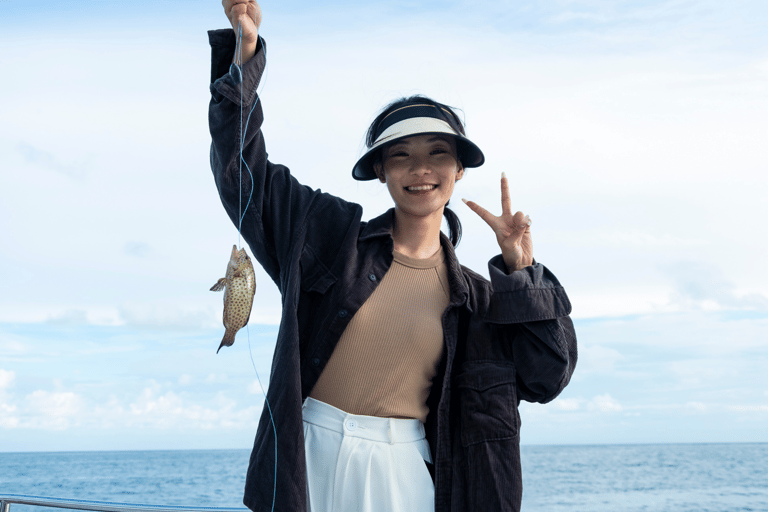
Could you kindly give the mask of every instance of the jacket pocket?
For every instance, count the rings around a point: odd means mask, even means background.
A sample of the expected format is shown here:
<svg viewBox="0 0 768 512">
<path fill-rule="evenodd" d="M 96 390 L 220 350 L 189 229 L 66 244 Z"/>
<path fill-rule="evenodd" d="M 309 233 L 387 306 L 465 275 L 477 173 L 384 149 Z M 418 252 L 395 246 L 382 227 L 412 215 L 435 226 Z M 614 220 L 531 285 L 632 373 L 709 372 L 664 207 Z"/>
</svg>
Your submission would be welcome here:
<svg viewBox="0 0 768 512">
<path fill-rule="evenodd" d="M 486 361 L 479 361 L 464 364 L 457 380 L 460 403 L 461 427 L 461 438 L 463 446 L 489 441 L 516 438 L 519 434 L 520 419 L 517 407 L 515 370 L 513 363 Z"/>
<path fill-rule="evenodd" d="M 325 294 L 332 284 L 336 282 L 337 278 L 321 260 L 317 256 L 315 252 L 308 245 L 304 245 L 300 259 L 301 279 L 301 288 L 306 292 L 312 292 L 321 294 Z"/>
</svg>

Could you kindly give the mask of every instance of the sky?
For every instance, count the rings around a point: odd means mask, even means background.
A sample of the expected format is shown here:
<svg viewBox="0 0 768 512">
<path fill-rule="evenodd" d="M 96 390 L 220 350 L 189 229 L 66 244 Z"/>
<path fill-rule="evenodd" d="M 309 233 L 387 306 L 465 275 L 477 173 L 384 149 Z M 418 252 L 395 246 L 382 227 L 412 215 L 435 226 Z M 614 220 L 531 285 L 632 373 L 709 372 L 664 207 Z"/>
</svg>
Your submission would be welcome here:
<svg viewBox="0 0 768 512">
<path fill-rule="evenodd" d="M 261 34 L 268 44 L 268 65 L 261 91 L 265 115 L 264 129 L 270 160 L 287 165 L 300 182 L 362 204 L 365 218 L 377 216 L 393 204 L 383 184 L 352 181 L 350 169 L 362 152 L 365 129 L 384 105 L 398 97 L 421 92 L 461 110 L 469 137 L 485 151 L 486 165 L 467 171 L 451 202 L 465 229 L 457 255 L 464 264 L 487 277 L 487 261 L 499 252 L 492 231 L 458 200 L 464 196 L 498 213 L 500 173 L 509 176 L 513 208 L 531 215 L 535 257 L 558 277 L 571 299 L 579 343 L 579 361 L 570 385 L 551 404 L 521 404 L 522 444 L 714 442 L 768 442 L 768 304 L 767 233 L 768 109 L 768 6 L 760 0 L 535 1 L 355 2 L 264 1 Z M 250 326 L 239 333 L 235 345 L 216 354 L 221 337 L 222 296 L 208 290 L 222 275 L 238 234 L 221 207 L 209 167 L 207 115 L 211 58 L 205 30 L 228 27 L 220 1 L 0 1 L 0 283 L 0 451 L 250 448 L 262 406 L 280 314 L 280 293 L 260 267 Z"/>
</svg>

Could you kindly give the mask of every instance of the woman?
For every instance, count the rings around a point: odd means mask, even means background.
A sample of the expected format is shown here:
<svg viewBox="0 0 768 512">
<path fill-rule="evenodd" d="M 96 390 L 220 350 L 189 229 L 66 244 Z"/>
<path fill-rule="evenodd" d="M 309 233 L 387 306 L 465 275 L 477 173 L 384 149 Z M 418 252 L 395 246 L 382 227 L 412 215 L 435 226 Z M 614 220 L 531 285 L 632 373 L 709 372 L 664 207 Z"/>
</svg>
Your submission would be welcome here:
<svg viewBox="0 0 768 512">
<path fill-rule="evenodd" d="M 257 35 L 262 13 L 254 0 L 223 0 L 225 11 L 235 30 L 211 31 L 212 77 L 209 119 L 212 137 L 211 164 L 222 203 L 237 226 L 243 209 L 241 232 L 262 266 L 282 291 L 283 309 L 267 396 L 275 427 L 265 406 L 258 428 L 247 475 L 244 503 L 253 510 L 276 511 L 410 511 L 519 510 L 522 493 L 519 447 L 519 400 L 546 402 L 556 397 L 569 381 L 576 361 L 576 343 L 567 296 L 553 274 L 533 260 L 529 218 L 520 212 L 512 214 L 506 179 L 502 178 L 502 216 L 496 217 L 472 202 L 467 204 L 493 227 L 502 252 L 489 263 L 491 282 L 459 265 L 453 250 L 461 233 L 457 217 L 446 208 L 456 182 L 464 177 L 464 168 L 483 164 L 481 149 L 466 138 L 460 121 L 450 108 L 423 97 L 401 99 L 383 111 L 369 128 L 368 151 L 353 167 L 354 179 L 378 179 L 388 187 L 395 208 L 365 223 L 360 206 L 298 184 L 285 167 L 268 161 L 260 126 L 264 117 L 255 91 L 265 65 L 265 44 Z M 439 232 L 443 215 L 449 219 L 451 240 Z M 239 170 L 242 134 L 242 157 L 249 169 Z"/>
</svg>

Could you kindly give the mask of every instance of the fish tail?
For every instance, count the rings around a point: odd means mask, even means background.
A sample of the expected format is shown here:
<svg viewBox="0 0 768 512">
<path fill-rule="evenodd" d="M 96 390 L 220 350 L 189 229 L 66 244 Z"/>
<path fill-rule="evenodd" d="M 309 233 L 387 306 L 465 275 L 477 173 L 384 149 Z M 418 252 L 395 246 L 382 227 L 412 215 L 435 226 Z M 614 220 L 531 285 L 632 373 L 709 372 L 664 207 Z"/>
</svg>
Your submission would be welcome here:
<svg viewBox="0 0 768 512">
<path fill-rule="evenodd" d="M 234 343 L 237 330 L 233 329 L 226 329 L 223 339 L 218 349 L 217 350 L 217 354 L 221 348 L 225 346 L 232 346 Z"/>
</svg>

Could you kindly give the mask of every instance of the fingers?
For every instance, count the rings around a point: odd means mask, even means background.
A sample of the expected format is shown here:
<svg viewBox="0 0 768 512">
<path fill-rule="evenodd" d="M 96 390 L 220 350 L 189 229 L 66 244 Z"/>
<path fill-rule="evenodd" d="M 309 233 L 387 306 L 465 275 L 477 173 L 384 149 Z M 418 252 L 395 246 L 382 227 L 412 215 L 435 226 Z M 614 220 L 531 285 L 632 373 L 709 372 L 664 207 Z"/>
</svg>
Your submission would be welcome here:
<svg viewBox="0 0 768 512">
<path fill-rule="evenodd" d="M 504 172 L 502 172 L 501 179 L 501 195 L 502 211 L 502 215 L 511 215 L 511 200 L 509 192 L 508 184 L 508 180 Z"/>
<path fill-rule="evenodd" d="M 524 214 L 523 212 L 517 211 L 512 218 L 512 222 L 514 226 L 527 229 L 531 227 L 532 222 L 529 216 Z"/>
<path fill-rule="evenodd" d="M 495 223 L 496 216 L 495 216 L 485 209 L 472 201 L 468 201 L 465 199 L 461 199 L 470 209 L 476 213 L 488 224 L 493 228 Z"/>
<path fill-rule="evenodd" d="M 253 0 L 222 0 L 225 12 L 233 25 L 243 16 L 247 16 L 256 25 L 257 29 L 261 23 L 261 10 L 259 4 Z"/>
<path fill-rule="evenodd" d="M 532 224 L 530 217 L 522 212 L 519 211 L 512 215 L 511 223 L 508 222 L 508 226 L 518 232 L 523 231 L 530 232 L 530 227 Z M 496 227 L 498 217 L 494 215 L 487 210 L 476 203 L 465 199 L 461 199 L 470 209 L 476 213 L 488 224 L 492 227 Z"/>
</svg>

